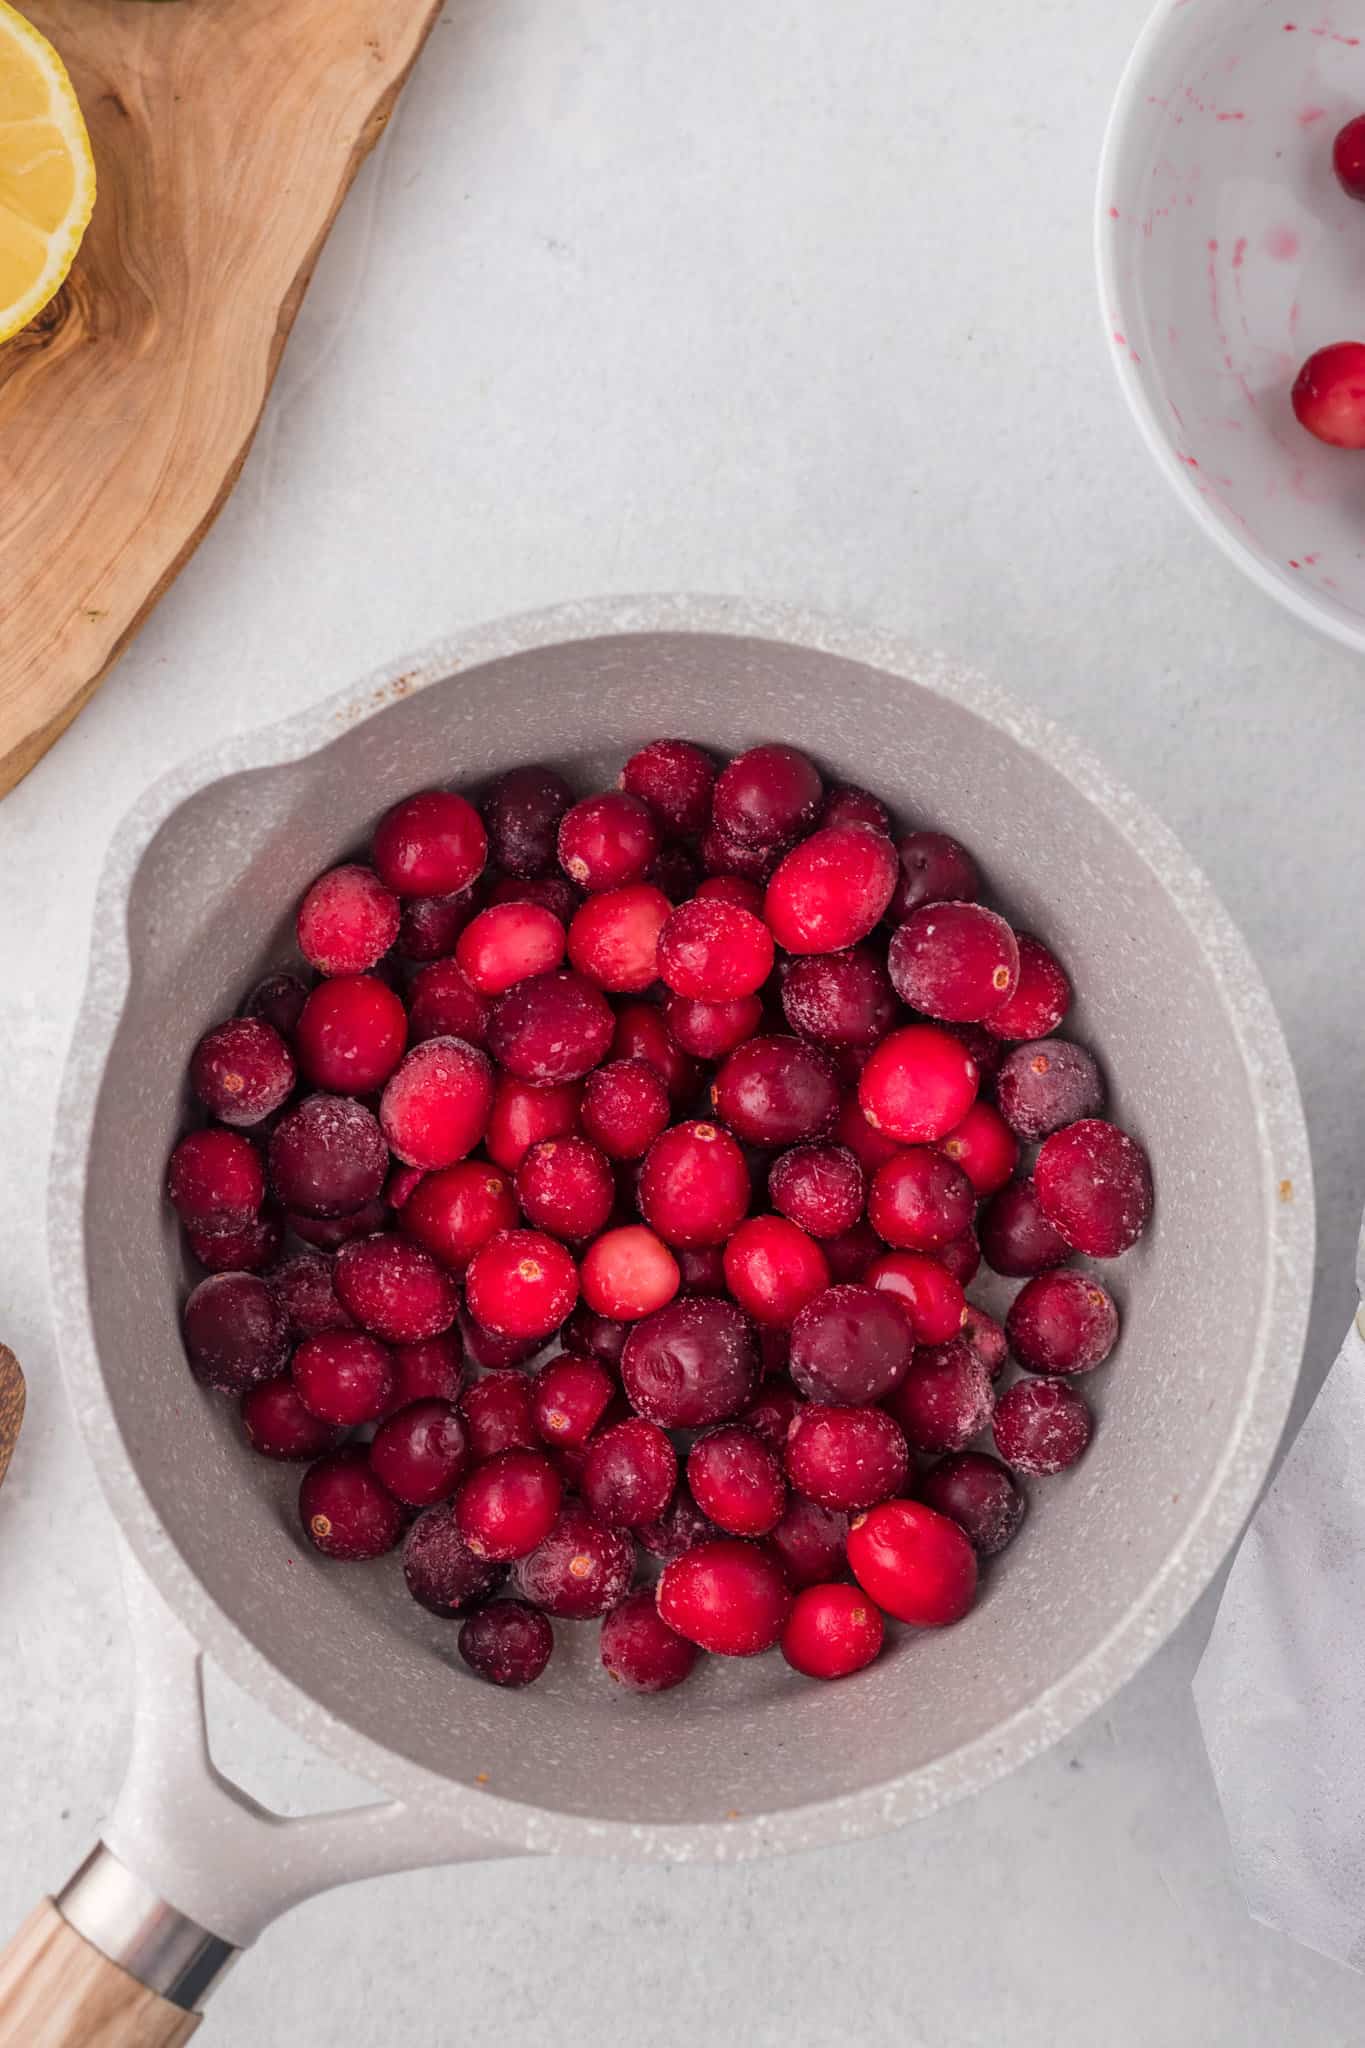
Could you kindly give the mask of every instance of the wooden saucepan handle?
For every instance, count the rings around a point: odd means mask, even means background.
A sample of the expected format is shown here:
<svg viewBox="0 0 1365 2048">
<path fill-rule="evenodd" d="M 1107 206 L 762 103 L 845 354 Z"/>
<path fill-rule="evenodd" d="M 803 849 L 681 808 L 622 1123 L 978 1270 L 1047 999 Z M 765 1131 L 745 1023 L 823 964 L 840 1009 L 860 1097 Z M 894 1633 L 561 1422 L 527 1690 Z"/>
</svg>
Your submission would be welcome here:
<svg viewBox="0 0 1365 2048">
<path fill-rule="evenodd" d="M 202 2017 L 158 1996 L 106 1957 L 68 1924 L 50 1898 L 35 1910 L 0 1956 L 0 2048 L 177 2048 L 195 2033 Z"/>
</svg>

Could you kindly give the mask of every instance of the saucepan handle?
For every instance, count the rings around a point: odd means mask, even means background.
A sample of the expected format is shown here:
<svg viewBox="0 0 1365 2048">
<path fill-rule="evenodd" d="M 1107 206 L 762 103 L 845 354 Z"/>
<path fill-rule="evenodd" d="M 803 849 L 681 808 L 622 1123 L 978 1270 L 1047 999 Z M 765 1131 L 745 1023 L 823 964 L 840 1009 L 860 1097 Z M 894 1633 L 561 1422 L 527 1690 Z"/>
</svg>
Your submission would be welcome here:
<svg viewBox="0 0 1365 2048">
<path fill-rule="evenodd" d="M 198 2029 L 200 2014 L 158 1994 L 87 1941 L 49 1898 L 38 1907 L 0 1956 L 0 2042 L 7 2048 L 178 2048 Z"/>
</svg>

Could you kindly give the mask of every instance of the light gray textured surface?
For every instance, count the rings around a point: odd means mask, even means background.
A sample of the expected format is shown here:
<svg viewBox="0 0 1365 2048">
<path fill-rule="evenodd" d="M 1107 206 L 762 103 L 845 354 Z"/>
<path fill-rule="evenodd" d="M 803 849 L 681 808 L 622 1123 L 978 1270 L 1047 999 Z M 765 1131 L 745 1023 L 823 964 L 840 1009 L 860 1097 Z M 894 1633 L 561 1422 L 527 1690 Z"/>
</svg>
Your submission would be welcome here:
<svg viewBox="0 0 1365 2048">
<path fill-rule="evenodd" d="M 1326 1367 L 1349 1315 L 1351 1253 L 1365 1181 L 1365 1077 L 1357 877 L 1365 712 L 1360 664 L 1282 619 L 1199 542 L 1142 454 L 1111 384 L 1088 272 L 1090 178 L 1107 97 L 1141 12 L 986 0 L 969 15 L 883 1 L 684 9 L 611 0 L 491 1 L 452 8 L 325 255 L 242 485 L 206 546 L 79 726 L 0 810 L 4 873 L 0 1037 L 9 1050 L 3 1215 L 5 1331 L 31 1372 L 30 1426 L 0 1503 L 0 1627 L 7 1656 L 0 1915 L 10 1924 L 84 1852 L 115 1782 L 126 1674 L 109 1534 L 55 1389 L 41 1255 L 40 1184 L 63 1042 L 75 1008 L 95 872 L 111 826 L 153 774 L 213 738 L 309 702 L 358 669 L 465 622 L 595 589 L 727 588 L 858 615 L 956 651 L 1075 729 L 1163 812 L 1210 874 L 1260 957 L 1296 1052 L 1316 1148 L 1323 1270 L 1306 1386 Z M 1203 1634 L 1199 1615 L 1103 1719 L 1010 1782 L 887 1841 L 731 1872 L 513 1865 L 389 1880 L 303 1908 L 225 1986 L 212 2023 L 225 2041 L 479 2043 L 599 2038 L 605 1995 L 619 2039 L 982 2043 L 1347 2043 L 1358 2036 L 1359 1983 L 1242 1918 L 1185 1687 Z M 329 1768 L 285 1754 L 251 1709 L 225 1699 L 223 1757 L 267 1796 L 297 1806 L 336 1796 Z"/>
</svg>

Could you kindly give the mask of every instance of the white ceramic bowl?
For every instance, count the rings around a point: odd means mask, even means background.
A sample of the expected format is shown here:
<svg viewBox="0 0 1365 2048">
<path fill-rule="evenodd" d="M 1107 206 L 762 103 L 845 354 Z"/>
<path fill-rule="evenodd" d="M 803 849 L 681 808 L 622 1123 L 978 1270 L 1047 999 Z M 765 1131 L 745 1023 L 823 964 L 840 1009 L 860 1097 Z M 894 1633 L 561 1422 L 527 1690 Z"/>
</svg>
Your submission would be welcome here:
<svg viewBox="0 0 1365 2048">
<path fill-rule="evenodd" d="M 1365 650 L 1365 458 L 1321 446 L 1296 424 L 1288 396 L 1299 366 L 1319 346 L 1365 336 L 1365 207 L 1343 194 L 1331 169 L 1331 144 L 1338 127 L 1365 107 L 1365 10 L 1289 0 L 1162 0 L 1129 62 L 1112 115 L 1101 166 L 1095 227 L 1102 311 L 1120 382 L 1158 464 L 1202 527 L 1261 587 L 1294 612 L 1353 647 Z"/>
</svg>

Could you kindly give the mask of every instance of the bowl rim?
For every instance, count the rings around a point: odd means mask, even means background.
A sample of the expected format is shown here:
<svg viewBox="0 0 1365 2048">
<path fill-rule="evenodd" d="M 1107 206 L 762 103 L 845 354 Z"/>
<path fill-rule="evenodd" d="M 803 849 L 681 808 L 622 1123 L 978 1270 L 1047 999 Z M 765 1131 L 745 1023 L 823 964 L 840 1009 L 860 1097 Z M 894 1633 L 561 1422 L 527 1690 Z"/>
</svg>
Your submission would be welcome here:
<svg viewBox="0 0 1365 2048">
<path fill-rule="evenodd" d="M 1314 1217 L 1307 1139 L 1293 1067 L 1266 988 L 1243 940 L 1209 884 L 1168 829 L 1072 738 L 947 657 L 924 652 L 899 636 L 778 605 L 716 597 L 666 596 L 581 601 L 474 627 L 391 664 L 283 722 L 231 737 L 164 773 L 129 811 L 110 842 L 94 903 L 90 967 L 60 1090 L 49 1190 L 49 1265 L 58 1348 L 71 1405 L 120 1530 L 164 1600 L 229 1677 L 325 1754 L 400 1799 L 422 1800 L 434 1826 L 454 1830 L 452 1854 L 558 1850 L 652 1860 L 740 1860 L 884 1832 L 983 1787 L 1058 1741 L 1112 1696 L 1174 1630 L 1211 1578 L 1251 1511 L 1279 1440 L 1298 1374 L 1313 1288 Z M 1193 932 L 1208 962 L 1248 1073 L 1263 1167 L 1267 1278 L 1257 1335 L 1235 1425 L 1180 1542 L 1113 1628 L 1045 1692 L 1005 1722 L 900 1778 L 779 1811 L 701 1822 L 605 1821 L 530 1805 L 428 1771 L 351 1726 L 274 1665 L 212 1599 L 163 1527 L 123 1442 L 101 1370 L 84 1265 L 87 1136 L 131 976 L 126 913 L 135 872 L 158 829 L 192 795 L 229 775 L 296 762 L 414 691 L 491 661 L 571 641 L 644 634 L 748 638 L 798 646 L 908 678 L 982 718 L 1064 777 L 1131 846 Z M 1294 1200 L 1274 1199 L 1282 1181 L 1293 1180 Z"/>
<path fill-rule="evenodd" d="M 1157 0 L 1125 63 L 1106 124 L 1095 191 L 1093 240 L 1099 308 L 1107 354 L 1130 412 L 1157 467 L 1198 527 L 1239 570 L 1280 606 L 1320 632 L 1357 652 L 1365 651 L 1365 621 L 1357 621 L 1327 594 L 1313 592 L 1312 586 L 1292 580 L 1260 550 L 1252 547 L 1214 511 L 1192 482 L 1190 469 L 1180 460 L 1171 435 L 1129 350 L 1114 343 L 1115 317 L 1123 334 L 1131 330 L 1123 310 L 1129 299 L 1119 277 L 1111 204 L 1119 161 L 1131 128 L 1146 105 L 1148 72 L 1158 50 L 1184 21 L 1185 0 Z"/>
</svg>

